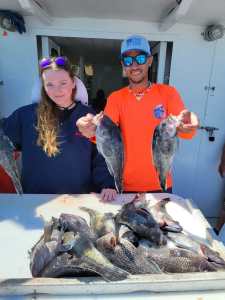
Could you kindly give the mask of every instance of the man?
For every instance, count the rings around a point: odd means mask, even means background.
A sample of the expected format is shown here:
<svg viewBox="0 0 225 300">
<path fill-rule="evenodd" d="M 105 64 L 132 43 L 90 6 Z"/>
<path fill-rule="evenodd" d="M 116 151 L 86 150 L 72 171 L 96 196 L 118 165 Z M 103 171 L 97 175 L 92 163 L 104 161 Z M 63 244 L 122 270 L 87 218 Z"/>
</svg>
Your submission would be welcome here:
<svg viewBox="0 0 225 300">
<path fill-rule="evenodd" d="M 161 191 L 160 185 L 157 173 L 153 164 L 151 148 L 154 129 L 160 122 L 163 119 L 170 114 L 176 115 L 180 115 L 183 124 L 177 129 L 179 137 L 186 138 L 192 138 L 198 125 L 198 120 L 195 114 L 191 113 L 185 109 L 182 99 L 175 88 L 162 84 L 151 84 L 148 80 L 148 70 L 152 63 L 153 59 L 148 41 L 143 36 L 133 35 L 123 41 L 121 47 L 121 62 L 124 72 L 128 78 L 129 82 L 129 86 L 114 92 L 108 97 L 104 113 L 110 117 L 121 129 L 125 150 L 125 161 L 123 179 L 125 192 L 152 192 Z M 95 121 L 102 117 L 101 115 L 93 116 L 89 114 L 78 120 L 77 125 L 82 134 L 90 138 L 95 134 Z M 172 179 L 170 173 L 167 178 L 167 183 L 168 191 L 172 191 Z"/>
</svg>

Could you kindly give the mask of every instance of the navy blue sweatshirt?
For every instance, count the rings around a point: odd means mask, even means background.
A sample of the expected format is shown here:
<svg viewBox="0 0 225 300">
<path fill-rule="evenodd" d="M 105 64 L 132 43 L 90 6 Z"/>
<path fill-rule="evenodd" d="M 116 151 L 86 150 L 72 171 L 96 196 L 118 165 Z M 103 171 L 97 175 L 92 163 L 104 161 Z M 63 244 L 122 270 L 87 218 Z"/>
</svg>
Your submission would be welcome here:
<svg viewBox="0 0 225 300">
<path fill-rule="evenodd" d="M 91 109 L 77 102 L 75 108 L 65 114 L 61 112 L 59 135 L 58 139 L 60 143 L 60 153 L 53 157 L 48 157 L 41 147 L 37 145 L 38 133 L 36 129 L 37 121 L 37 103 L 22 107 L 18 109 L 10 116 L 4 120 L 3 129 L 18 150 L 22 151 L 22 184 L 24 193 L 63 194 L 61 193 L 80 194 L 78 193 L 100 192 L 102 188 L 114 188 L 114 181 L 107 169 L 104 158 L 97 152 L 96 145 L 91 142 L 80 134 L 75 122 L 81 117 L 91 112 Z"/>
</svg>

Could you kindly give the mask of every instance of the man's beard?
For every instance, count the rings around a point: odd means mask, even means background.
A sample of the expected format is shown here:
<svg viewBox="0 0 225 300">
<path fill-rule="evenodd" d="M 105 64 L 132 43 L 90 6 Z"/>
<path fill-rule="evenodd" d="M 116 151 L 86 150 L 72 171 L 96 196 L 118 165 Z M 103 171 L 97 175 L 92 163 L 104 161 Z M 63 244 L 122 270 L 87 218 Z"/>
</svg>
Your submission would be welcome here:
<svg viewBox="0 0 225 300">
<path fill-rule="evenodd" d="M 141 84 L 139 83 L 145 82 L 146 78 L 144 77 L 141 78 L 136 80 L 134 80 L 131 78 L 129 78 L 129 81 L 134 84 Z"/>
</svg>

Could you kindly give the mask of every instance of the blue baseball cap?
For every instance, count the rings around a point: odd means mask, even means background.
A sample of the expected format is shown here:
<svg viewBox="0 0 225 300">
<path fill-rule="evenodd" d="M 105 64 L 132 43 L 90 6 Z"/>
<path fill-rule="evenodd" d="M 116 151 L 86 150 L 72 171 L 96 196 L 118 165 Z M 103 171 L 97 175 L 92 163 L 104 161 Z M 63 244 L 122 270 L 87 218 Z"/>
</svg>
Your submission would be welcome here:
<svg viewBox="0 0 225 300">
<path fill-rule="evenodd" d="M 151 52 L 149 44 L 146 38 L 142 36 L 138 35 L 134 35 L 130 36 L 123 41 L 121 45 L 121 57 L 125 52 L 129 51 L 134 50 L 142 51 L 149 55 L 151 55 Z"/>
</svg>

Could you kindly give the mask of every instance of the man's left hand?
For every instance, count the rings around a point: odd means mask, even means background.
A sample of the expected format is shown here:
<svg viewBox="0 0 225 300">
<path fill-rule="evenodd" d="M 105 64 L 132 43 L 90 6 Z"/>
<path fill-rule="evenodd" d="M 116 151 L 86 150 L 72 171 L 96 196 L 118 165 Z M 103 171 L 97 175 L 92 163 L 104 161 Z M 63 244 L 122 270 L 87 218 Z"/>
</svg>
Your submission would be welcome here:
<svg viewBox="0 0 225 300">
<path fill-rule="evenodd" d="M 178 116 L 181 122 L 177 129 L 178 132 L 182 132 L 187 133 L 191 132 L 199 127 L 199 123 L 198 118 L 196 114 L 187 110 L 183 110 Z"/>
</svg>

